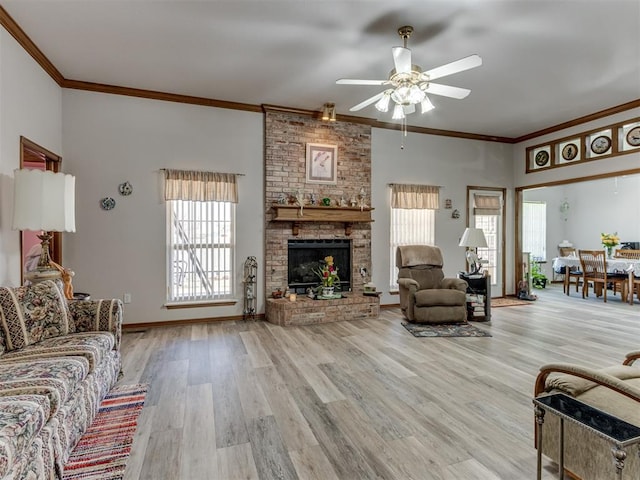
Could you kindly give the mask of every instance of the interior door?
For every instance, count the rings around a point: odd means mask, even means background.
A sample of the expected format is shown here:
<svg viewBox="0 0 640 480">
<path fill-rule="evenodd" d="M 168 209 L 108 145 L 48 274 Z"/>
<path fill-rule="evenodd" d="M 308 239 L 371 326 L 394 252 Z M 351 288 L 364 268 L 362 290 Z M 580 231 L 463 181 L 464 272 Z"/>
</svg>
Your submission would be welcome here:
<svg viewBox="0 0 640 480">
<path fill-rule="evenodd" d="M 506 189 L 468 186 L 467 191 L 468 219 L 467 226 L 481 228 L 484 232 L 487 243 L 487 248 L 477 248 L 479 258 L 488 262 L 483 265 L 491 276 L 491 291 L 493 297 L 505 296 L 505 254 L 504 250 L 505 240 L 505 203 Z"/>
</svg>

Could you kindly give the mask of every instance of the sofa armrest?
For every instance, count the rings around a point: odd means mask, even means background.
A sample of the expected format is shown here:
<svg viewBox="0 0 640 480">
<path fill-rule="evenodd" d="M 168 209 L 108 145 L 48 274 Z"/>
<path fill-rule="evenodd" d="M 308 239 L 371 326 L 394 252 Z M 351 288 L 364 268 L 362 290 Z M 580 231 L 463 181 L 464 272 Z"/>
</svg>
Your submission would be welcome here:
<svg viewBox="0 0 640 480">
<path fill-rule="evenodd" d="M 623 362 L 623 365 L 631 365 L 633 364 L 635 360 L 640 359 L 640 351 L 634 351 L 626 354 L 625 359 Z"/>
<path fill-rule="evenodd" d="M 444 278 L 441 284 L 441 288 L 446 289 L 452 289 L 459 290 L 466 293 L 468 285 L 466 281 L 458 278 Z"/>
<path fill-rule="evenodd" d="M 74 301 L 69 302 L 69 309 L 77 332 L 104 331 L 111 332 L 115 338 L 115 349 L 119 351 L 122 332 L 123 306 L 120 299 L 105 299 L 103 300 L 96 300 Z"/>
<path fill-rule="evenodd" d="M 535 384 L 534 396 L 537 396 L 546 391 L 546 380 L 550 373 L 559 373 L 566 374 L 585 379 L 599 385 L 603 386 L 640 403 L 640 390 L 613 376 L 597 370 L 576 365 L 570 364 L 549 364 L 540 368 Z"/>
<path fill-rule="evenodd" d="M 420 286 L 416 280 L 409 278 L 399 278 L 398 280 L 400 301 L 400 307 L 406 318 L 412 322 L 415 318 L 414 314 L 415 302 L 415 293 L 419 290 Z"/>
</svg>

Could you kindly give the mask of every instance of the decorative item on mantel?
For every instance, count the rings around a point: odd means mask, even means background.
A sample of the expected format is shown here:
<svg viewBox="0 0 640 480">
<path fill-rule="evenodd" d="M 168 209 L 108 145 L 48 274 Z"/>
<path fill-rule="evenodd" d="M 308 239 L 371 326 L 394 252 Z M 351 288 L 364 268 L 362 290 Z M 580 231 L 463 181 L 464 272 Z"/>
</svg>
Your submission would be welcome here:
<svg viewBox="0 0 640 480">
<path fill-rule="evenodd" d="M 620 239 L 617 234 L 617 231 L 613 234 L 605 233 L 601 233 L 601 242 L 607 253 L 607 258 L 612 258 L 613 254 L 613 248 L 620 244 Z"/>
<path fill-rule="evenodd" d="M 300 190 L 296 190 L 295 195 L 296 203 L 300 208 L 300 214 L 301 218 L 303 216 L 304 200 L 304 193 Z"/>
<path fill-rule="evenodd" d="M 368 207 L 365 201 L 366 199 L 366 192 L 364 188 L 365 187 L 361 187 L 358 197 L 358 207 L 359 205 L 361 211 L 363 211 L 363 209 Z"/>
</svg>

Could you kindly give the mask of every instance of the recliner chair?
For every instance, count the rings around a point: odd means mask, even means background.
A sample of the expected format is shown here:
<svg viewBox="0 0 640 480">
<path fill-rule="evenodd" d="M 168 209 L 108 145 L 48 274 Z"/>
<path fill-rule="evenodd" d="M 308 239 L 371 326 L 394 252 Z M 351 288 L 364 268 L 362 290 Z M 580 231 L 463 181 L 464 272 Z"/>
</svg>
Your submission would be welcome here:
<svg viewBox="0 0 640 480">
<path fill-rule="evenodd" d="M 467 322 L 466 298 L 467 282 L 457 278 L 445 278 L 442 268 L 443 264 L 442 254 L 439 248 L 435 246 L 419 245 L 398 246 L 396 253 L 396 265 L 399 270 L 398 279 L 401 309 L 405 318 L 412 322 L 425 323 L 440 323 Z"/>
</svg>

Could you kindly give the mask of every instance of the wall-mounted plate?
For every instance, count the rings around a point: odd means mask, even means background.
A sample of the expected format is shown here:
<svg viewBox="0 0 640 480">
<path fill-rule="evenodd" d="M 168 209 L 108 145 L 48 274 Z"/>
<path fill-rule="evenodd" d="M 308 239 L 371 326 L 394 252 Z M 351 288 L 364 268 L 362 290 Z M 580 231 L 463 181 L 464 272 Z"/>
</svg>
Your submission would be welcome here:
<svg viewBox="0 0 640 480">
<path fill-rule="evenodd" d="M 115 207 L 116 203 L 114 199 L 111 197 L 106 197 L 102 199 L 101 198 L 100 204 L 102 209 L 105 210 L 111 210 Z"/>
<path fill-rule="evenodd" d="M 131 194 L 133 190 L 131 183 L 127 181 L 119 185 L 118 190 L 121 195 L 126 196 L 130 195 Z"/>
</svg>

